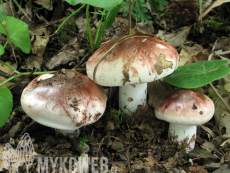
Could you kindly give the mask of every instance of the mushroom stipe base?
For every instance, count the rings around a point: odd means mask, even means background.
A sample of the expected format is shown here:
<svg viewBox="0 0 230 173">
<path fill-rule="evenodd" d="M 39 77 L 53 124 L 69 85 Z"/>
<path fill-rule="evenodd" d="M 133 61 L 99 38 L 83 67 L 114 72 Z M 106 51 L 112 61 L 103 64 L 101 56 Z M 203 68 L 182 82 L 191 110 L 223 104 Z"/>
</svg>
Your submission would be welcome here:
<svg viewBox="0 0 230 173">
<path fill-rule="evenodd" d="M 169 139 L 172 140 L 174 142 L 178 142 L 179 145 L 181 145 L 185 146 L 185 150 L 187 154 L 188 153 L 193 150 L 194 150 L 195 145 L 195 141 L 196 137 L 197 126 L 180 125 L 178 124 L 170 123 L 169 128 L 169 133 L 168 131 Z"/>
</svg>

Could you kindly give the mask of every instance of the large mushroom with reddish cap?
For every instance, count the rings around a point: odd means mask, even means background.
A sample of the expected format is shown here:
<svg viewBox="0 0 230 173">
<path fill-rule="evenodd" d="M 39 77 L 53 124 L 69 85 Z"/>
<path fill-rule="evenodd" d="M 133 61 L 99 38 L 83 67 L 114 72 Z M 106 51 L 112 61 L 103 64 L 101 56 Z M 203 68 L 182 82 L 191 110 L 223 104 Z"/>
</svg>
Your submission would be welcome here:
<svg viewBox="0 0 230 173">
<path fill-rule="evenodd" d="M 96 83 L 103 86 L 119 86 L 119 106 L 122 111 L 131 116 L 136 110 L 138 105 L 146 105 L 147 89 L 147 83 L 156 80 L 160 79 L 166 76 L 171 74 L 178 66 L 179 60 L 179 56 L 177 50 L 170 44 L 157 38 L 152 35 L 148 35 L 140 33 L 135 33 L 137 34 L 127 36 L 124 38 L 119 38 L 115 40 L 112 40 L 102 45 L 88 60 L 86 65 L 87 75 Z M 97 68 L 95 72 L 95 80 L 94 77 L 94 71 L 97 64 L 101 58 L 102 58 Z M 106 56 L 103 59 L 103 55 L 107 52 Z M 111 50 L 109 49 L 114 46 Z"/>
<path fill-rule="evenodd" d="M 168 133 L 169 137 L 172 141 L 177 142 L 181 145 L 184 145 L 187 153 L 193 150 L 195 146 L 195 142 L 196 136 L 197 125 L 201 125 L 209 121 L 213 117 L 215 108 L 213 102 L 210 98 L 205 95 L 202 95 L 192 91 L 184 90 L 176 90 L 175 92 L 164 98 L 156 105 L 155 110 L 155 114 L 158 119 L 164 120 L 170 123 Z"/>
<path fill-rule="evenodd" d="M 103 87 L 96 84 L 92 81 L 87 76 L 72 70 L 65 70 L 57 72 L 56 74 L 44 74 L 39 76 L 30 82 L 27 87 L 23 91 L 21 98 L 21 105 L 26 114 L 34 120 L 39 123 L 53 128 L 58 129 L 64 134 L 73 132 L 83 126 L 91 124 L 98 120 L 103 114 L 105 110 L 107 98 L 104 91 Z"/>
</svg>

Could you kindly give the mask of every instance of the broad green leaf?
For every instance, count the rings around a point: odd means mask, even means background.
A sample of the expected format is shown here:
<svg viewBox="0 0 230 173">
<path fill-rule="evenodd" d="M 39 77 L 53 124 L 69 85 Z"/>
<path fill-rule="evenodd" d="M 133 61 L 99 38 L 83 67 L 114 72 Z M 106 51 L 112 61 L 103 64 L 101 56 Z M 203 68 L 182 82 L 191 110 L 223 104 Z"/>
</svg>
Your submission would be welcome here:
<svg viewBox="0 0 230 173">
<path fill-rule="evenodd" d="M 182 66 L 178 67 L 171 76 L 163 78 L 165 79 L 163 80 L 177 87 L 184 88 L 195 88 L 203 86 L 213 81 L 223 77 L 229 74 L 230 70 L 228 66 L 228 61 L 226 60 L 215 60 L 211 61 L 207 61 L 199 62 Z"/>
<path fill-rule="evenodd" d="M 76 5 L 79 3 L 84 3 L 88 4 L 92 6 L 103 8 L 109 11 L 113 9 L 113 8 L 119 4 L 120 4 L 124 1 L 122 0 L 64 0 L 66 1 L 71 5 L 75 6 Z"/>
<path fill-rule="evenodd" d="M 168 6 L 166 1 L 164 0 L 150 0 L 149 2 L 152 8 L 153 12 L 158 13 L 159 14 L 162 9 L 163 8 L 167 6 Z"/>
<path fill-rule="evenodd" d="M 6 32 L 1 22 L 0 27 L 0 32 L 6 35 Z"/>
<path fill-rule="evenodd" d="M 111 11 L 110 12 L 108 15 L 108 16 L 105 21 L 103 26 L 102 27 L 100 31 L 97 39 L 95 45 L 98 49 L 99 47 L 99 43 L 101 38 L 103 34 L 105 29 L 110 27 L 111 26 L 121 7 L 121 4 L 118 5 Z"/>
<path fill-rule="evenodd" d="M 4 54 L 4 48 L 1 44 L 0 47 L 0 56 Z"/>
<path fill-rule="evenodd" d="M 20 20 L 10 16 L 6 16 L 6 21 L 5 21 L 8 32 L 10 37 L 14 44 L 18 47 L 25 53 L 30 53 L 31 47 L 30 35 L 29 32 L 28 25 L 24 22 Z M 0 32 L 1 32 L 6 35 L 7 35 L 5 30 L 3 26 L 1 24 L 0 26 Z"/>
<path fill-rule="evenodd" d="M 124 0 L 123 4 L 122 5 L 126 8 L 122 8 L 121 7 L 119 12 L 123 12 L 123 13 L 126 17 L 129 13 L 130 12 L 124 9 L 127 8 L 125 9 L 129 9 L 129 4 L 130 6 L 129 0 Z"/>
<path fill-rule="evenodd" d="M 10 114 L 12 110 L 13 104 L 13 97 L 9 89 L 7 88 L 0 88 L 0 127 L 2 127 L 6 122 L 9 118 Z"/>
</svg>

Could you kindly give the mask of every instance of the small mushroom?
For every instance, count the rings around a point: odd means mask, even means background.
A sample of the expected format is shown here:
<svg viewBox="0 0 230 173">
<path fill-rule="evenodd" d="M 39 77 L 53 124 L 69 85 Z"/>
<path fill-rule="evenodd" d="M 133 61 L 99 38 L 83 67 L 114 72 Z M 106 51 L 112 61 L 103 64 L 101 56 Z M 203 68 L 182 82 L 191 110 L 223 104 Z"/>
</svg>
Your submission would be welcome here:
<svg viewBox="0 0 230 173">
<path fill-rule="evenodd" d="M 119 106 L 122 111 L 131 116 L 136 110 L 138 105 L 146 105 L 147 91 L 147 83 L 156 80 L 160 79 L 166 76 L 171 74 L 178 66 L 179 60 L 179 56 L 177 50 L 170 44 L 157 38 L 152 35 L 148 35 L 140 33 L 138 33 L 129 36 L 122 41 L 109 51 L 99 64 L 95 74 L 95 83 L 104 86 L 119 86 Z M 115 43 L 122 38 L 118 38 L 118 39 L 110 41 L 104 44 L 91 56 L 87 62 L 86 67 L 88 77 L 93 80 L 94 69 L 99 61 L 102 57 Z"/>
<path fill-rule="evenodd" d="M 107 100 L 104 89 L 100 86 L 91 81 L 87 76 L 77 72 L 70 70 L 66 70 L 64 71 L 60 71 L 55 74 L 44 74 L 39 76 L 30 82 L 27 87 L 23 91 L 21 98 L 21 105 L 26 114 L 32 118 L 35 121 L 46 126 L 58 129 L 64 134 L 72 133 L 76 130 L 83 126 L 91 124 L 98 120 L 103 114 L 105 110 L 106 106 L 106 100 Z"/>
<path fill-rule="evenodd" d="M 164 120 L 170 123 L 169 128 L 168 135 L 171 140 L 185 146 L 186 153 L 188 153 L 194 149 L 196 136 L 197 125 L 201 125 L 209 121 L 213 117 L 215 108 L 213 102 L 210 98 L 205 95 L 202 95 L 192 91 L 184 90 L 178 90 L 161 100 L 155 107 L 155 114 L 158 119 Z"/>
</svg>

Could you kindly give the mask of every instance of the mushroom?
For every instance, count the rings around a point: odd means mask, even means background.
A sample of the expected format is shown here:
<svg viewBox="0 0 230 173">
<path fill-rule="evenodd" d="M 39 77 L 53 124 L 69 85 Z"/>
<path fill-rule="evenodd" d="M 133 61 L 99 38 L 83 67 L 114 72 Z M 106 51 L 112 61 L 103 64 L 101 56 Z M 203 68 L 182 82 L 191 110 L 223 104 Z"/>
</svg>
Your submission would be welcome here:
<svg viewBox="0 0 230 173">
<path fill-rule="evenodd" d="M 88 60 L 86 65 L 87 75 L 96 83 L 103 86 L 119 86 L 119 106 L 122 111 L 131 116 L 136 110 L 138 105 L 146 105 L 147 91 L 147 83 L 156 80 L 160 79 L 172 73 L 178 66 L 179 60 L 179 56 L 177 50 L 170 44 L 157 38 L 152 35 L 148 35 L 140 33 L 133 34 L 135 35 L 126 36 L 123 40 L 119 38 L 115 40 L 112 40 L 102 45 Z M 99 64 L 95 73 L 95 80 L 93 76 L 95 67 L 101 58 L 115 43 L 118 43 L 114 48 L 109 51 Z"/>
<path fill-rule="evenodd" d="M 202 95 L 192 91 L 184 90 L 176 90 L 175 92 L 164 98 L 156 105 L 155 110 L 155 114 L 158 119 L 164 120 L 170 123 L 169 128 L 168 135 L 171 140 L 185 146 L 186 153 L 188 153 L 194 149 L 196 136 L 197 125 L 201 125 L 209 121 L 213 117 L 215 108 L 213 102 L 210 98 L 205 95 Z"/>
<path fill-rule="evenodd" d="M 58 129 L 64 134 L 72 133 L 76 130 L 83 126 L 91 124 L 98 120 L 103 114 L 105 110 L 107 100 L 104 89 L 100 86 L 91 81 L 87 76 L 72 70 L 64 70 L 60 71 L 55 74 L 44 74 L 37 77 L 29 83 L 27 87 L 23 91 L 21 98 L 21 105 L 26 114 L 32 118 L 35 121 L 43 125 L 57 129 Z"/>
</svg>

